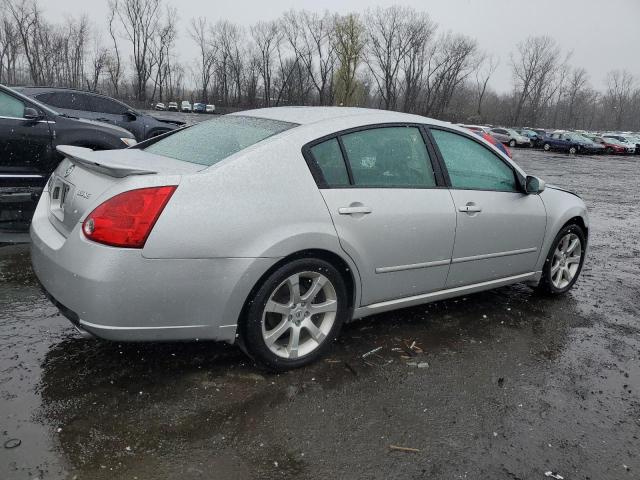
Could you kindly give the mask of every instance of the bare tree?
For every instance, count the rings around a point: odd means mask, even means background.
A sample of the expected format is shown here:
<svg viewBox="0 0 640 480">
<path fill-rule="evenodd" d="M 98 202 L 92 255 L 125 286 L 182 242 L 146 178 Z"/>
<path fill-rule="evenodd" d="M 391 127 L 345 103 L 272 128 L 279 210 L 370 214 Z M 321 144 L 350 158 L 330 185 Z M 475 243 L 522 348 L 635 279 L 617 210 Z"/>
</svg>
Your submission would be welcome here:
<svg viewBox="0 0 640 480">
<path fill-rule="evenodd" d="M 126 37 L 131 44 L 133 55 L 135 98 L 145 102 L 147 93 L 147 84 L 152 74 L 152 65 L 153 59 L 151 53 L 153 42 L 159 28 L 162 0 L 114 0 L 115 11 L 125 33 Z"/>
<path fill-rule="evenodd" d="M 191 20 L 191 26 L 189 33 L 191 37 L 198 46 L 199 60 L 199 80 L 201 91 L 201 96 L 204 102 L 208 102 L 209 87 L 213 73 L 215 58 L 214 43 L 210 41 L 208 34 L 208 23 L 207 19 L 203 17 Z"/>
<path fill-rule="evenodd" d="M 280 29 L 280 23 L 276 21 L 259 22 L 250 29 L 251 35 L 258 54 L 257 62 L 257 67 L 262 80 L 263 90 L 263 105 L 268 108 L 271 105 L 272 91 L 272 80 L 274 73 L 274 57 L 282 40 L 283 36 Z"/>
<path fill-rule="evenodd" d="M 518 44 L 518 57 L 512 56 L 511 61 L 514 79 L 514 87 L 516 98 L 516 104 L 513 116 L 513 124 L 518 124 L 521 119 L 523 108 L 528 101 L 534 118 L 530 119 L 535 122 L 538 109 L 542 100 L 551 84 L 552 77 L 556 74 L 560 61 L 560 49 L 555 40 L 548 36 L 528 37 L 525 41 Z"/>
<path fill-rule="evenodd" d="M 481 66 L 476 70 L 475 77 L 475 82 L 477 101 L 477 114 L 479 123 L 483 121 L 482 105 L 486 94 L 489 81 L 495 72 L 499 64 L 498 59 L 493 56 L 483 57 L 481 61 Z"/>
<path fill-rule="evenodd" d="M 177 15 L 177 11 L 172 8 L 167 8 L 164 23 L 158 28 L 158 32 L 152 44 L 151 53 L 153 59 L 152 64 L 155 69 L 155 73 L 153 81 L 154 85 L 151 97 L 151 101 L 153 104 L 157 92 L 161 102 L 163 100 L 172 60 L 171 56 L 177 34 L 174 21 Z"/>
<path fill-rule="evenodd" d="M 610 107 L 613 111 L 613 117 L 615 129 L 619 130 L 622 128 L 623 120 L 626 114 L 632 95 L 633 88 L 635 80 L 632 74 L 626 70 L 613 70 L 607 74 L 607 99 L 610 103 Z"/>
<path fill-rule="evenodd" d="M 317 13 L 304 11 L 299 12 L 292 11 L 285 13 L 285 32 L 287 39 L 297 58 L 299 65 L 303 66 L 310 81 L 315 88 L 319 104 L 324 105 L 332 103 L 333 88 L 332 90 L 333 75 L 336 61 L 334 36 L 334 19 L 327 11 L 322 16 Z"/>
<path fill-rule="evenodd" d="M 407 52 L 402 62 L 402 70 L 404 78 L 404 99 L 403 110 L 407 112 L 417 112 L 419 109 L 419 100 L 424 84 L 424 74 L 426 66 L 433 55 L 436 47 L 433 43 L 433 39 L 438 26 L 431 20 L 427 14 L 416 14 L 407 21 L 405 35 L 408 42 Z"/>
<path fill-rule="evenodd" d="M 411 40 L 406 34 L 408 22 L 416 13 L 413 9 L 395 6 L 384 9 L 379 7 L 372 11 L 368 11 L 365 17 L 366 29 L 366 45 L 367 53 L 365 60 L 377 87 L 377 91 L 381 98 L 384 109 L 395 109 L 397 101 L 400 80 L 399 74 L 403 61 L 411 44 Z"/>
<path fill-rule="evenodd" d="M 17 83 L 17 75 L 16 66 L 20 50 L 20 43 L 17 29 L 12 20 L 9 16 L 2 16 L 0 19 L 0 81 L 9 84 Z"/>
<path fill-rule="evenodd" d="M 116 9 L 117 4 L 113 1 L 109 1 L 108 31 L 113 45 L 113 53 L 110 53 L 106 60 L 106 65 L 111 85 L 116 96 L 119 94 L 119 89 L 122 73 L 120 51 L 118 43 L 115 23 L 117 14 Z"/>
</svg>

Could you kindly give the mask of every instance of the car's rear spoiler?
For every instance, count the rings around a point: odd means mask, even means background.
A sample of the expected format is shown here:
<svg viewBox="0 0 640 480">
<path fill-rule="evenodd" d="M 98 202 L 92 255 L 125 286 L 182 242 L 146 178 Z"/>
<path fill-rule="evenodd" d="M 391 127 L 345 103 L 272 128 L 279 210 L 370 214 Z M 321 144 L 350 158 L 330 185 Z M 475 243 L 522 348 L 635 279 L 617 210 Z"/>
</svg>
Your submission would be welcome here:
<svg viewBox="0 0 640 480">
<path fill-rule="evenodd" d="M 133 175 L 138 175 L 157 174 L 157 170 L 144 169 L 111 159 L 100 156 L 94 156 L 94 151 L 88 148 L 68 145 L 60 145 L 55 148 L 73 163 L 78 164 L 95 171 L 117 178 L 121 178 Z"/>
</svg>

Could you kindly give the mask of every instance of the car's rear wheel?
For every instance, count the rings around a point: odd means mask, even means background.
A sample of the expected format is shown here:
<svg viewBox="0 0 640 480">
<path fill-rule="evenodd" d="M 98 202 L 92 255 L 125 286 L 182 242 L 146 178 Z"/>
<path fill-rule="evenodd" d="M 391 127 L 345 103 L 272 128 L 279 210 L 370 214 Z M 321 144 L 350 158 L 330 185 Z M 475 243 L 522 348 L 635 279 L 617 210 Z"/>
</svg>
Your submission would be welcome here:
<svg viewBox="0 0 640 480">
<path fill-rule="evenodd" d="M 549 151 L 551 147 L 550 146 L 548 143 L 545 143 L 543 146 L 543 148 L 545 151 Z"/>
<path fill-rule="evenodd" d="M 585 233 L 579 225 L 571 224 L 562 229 L 556 236 L 548 254 L 543 268 L 542 277 L 536 289 L 542 293 L 553 295 L 562 294 L 570 290 L 577 280 L 583 266 L 586 243 Z"/>
<path fill-rule="evenodd" d="M 607 147 L 605 150 L 605 153 L 610 155 L 611 154 L 613 153 L 613 149 L 611 147 Z"/>
<path fill-rule="evenodd" d="M 577 152 L 577 148 L 575 147 L 570 147 L 569 152 L 571 154 L 576 154 Z"/>
<path fill-rule="evenodd" d="M 516 145 L 516 141 L 513 139 L 512 138 L 509 142 L 509 146 L 511 147 L 515 147 Z"/>
<path fill-rule="evenodd" d="M 338 334 L 349 312 L 345 282 L 338 270 L 328 262 L 318 259 L 299 259 L 282 266 L 269 275 L 250 300 L 249 306 L 240 326 L 241 343 L 245 351 L 259 363 L 272 370 L 281 371 L 300 367 L 309 364 L 324 354 Z"/>
</svg>

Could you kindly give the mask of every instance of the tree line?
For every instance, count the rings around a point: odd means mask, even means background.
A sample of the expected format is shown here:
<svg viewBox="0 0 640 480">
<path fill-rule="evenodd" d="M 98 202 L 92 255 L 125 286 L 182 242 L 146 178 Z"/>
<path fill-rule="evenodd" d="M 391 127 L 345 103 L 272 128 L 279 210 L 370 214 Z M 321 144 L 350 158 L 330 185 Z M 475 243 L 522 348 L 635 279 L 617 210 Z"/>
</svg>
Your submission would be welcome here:
<svg viewBox="0 0 640 480">
<path fill-rule="evenodd" d="M 85 14 L 57 23 L 48 21 L 38 0 L 0 0 L 0 83 L 11 85 L 30 84 L 71 87 L 104 93 L 145 108 L 159 101 L 190 99 L 230 109 L 292 105 L 330 105 L 361 106 L 403 111 L 456 122 L 538 126 L 550 128 L 615 129 L 640 130 L 640 89 L 634 76 L 624 69 L 608 72 L 605 91 L 594 89 L 586 69 L 571 65 L 571 55 L 549 36 L 532 36 L 516 45 L 507 60 L 483 51 L 475 38 L 443 30 L 428 14 L 408 7 L 373 8 L 361 13 L 337 14 L 290 10 L 279 18 L 244 27 L 222 19 L 214 22 L 204 17 L 191 19 L 184 32 L 177 32 L 177 10 L 165 0 L 108 0 L 109 12 L 104 25 L 94 25 Z M 500 61 L 506 62 L 512 73 L 512 88 L 506 93 L 495 92 L 490 83 Z M 179 33 L 188 37 L 193 50 L 179 52 L 176 43 Z"/>
</svg>

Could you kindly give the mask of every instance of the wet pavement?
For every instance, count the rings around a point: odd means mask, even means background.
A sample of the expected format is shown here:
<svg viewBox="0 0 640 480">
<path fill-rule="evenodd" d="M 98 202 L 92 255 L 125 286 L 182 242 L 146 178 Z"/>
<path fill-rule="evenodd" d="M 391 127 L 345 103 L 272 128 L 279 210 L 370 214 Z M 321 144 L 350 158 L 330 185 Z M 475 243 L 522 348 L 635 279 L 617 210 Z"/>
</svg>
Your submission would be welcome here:
<svg viewBox="0 0 640 480">
<path fill-rule="evenodd" d="M 544 479 L 549 470 L 568 479 L 640 479 L 640 219 L 640 157 L 589 157 L 516 150 L 515 157 L 528 173 L 540 175 L 551 183 L 580 192 L 589 206 L 591 219 L 589 256 L 578 284 L 566 297 L 550 299 L 537 296 L 527 286 L 516 286 L 372 317 L 348 325 L 327 358 L 307 368 L 276 376 L 257 369 L 234 347 L 218 343 L 123 344 L 81 339 L 40 293 L 30 268 L 27 246 L 0 246 L 0 479 L 264 479 L 390 478 L 461 479 Z M 390 445 L 412 448 L 418 452 L 391 450 Z M 379 351 L 362 359 L 362 355 L 380 346 Z"/>
</svg>

